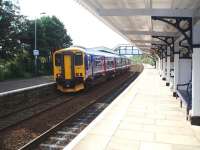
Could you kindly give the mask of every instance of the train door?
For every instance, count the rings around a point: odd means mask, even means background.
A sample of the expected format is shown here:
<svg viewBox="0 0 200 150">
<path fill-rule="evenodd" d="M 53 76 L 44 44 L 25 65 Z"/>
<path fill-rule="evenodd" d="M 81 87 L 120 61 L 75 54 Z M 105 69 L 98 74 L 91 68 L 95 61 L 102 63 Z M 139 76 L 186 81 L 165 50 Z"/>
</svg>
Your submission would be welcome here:
<svg viewBox="0 0 200 150">
<path fill-rule="evenodd" d="M 86 78 L 89 77 L 93 76 L 92 75 L 92 65 L 91 56 L 89 55 L 85 55 L 85 59 L 86 71 Z"/>
<path fill-rule="evenodd" d="M 91 65 L 92 77 L 94 77 L 94 56 L 93 55 L 89 56 L 91 57 Z"/>
<path fill-rule="evenodd" d="M 118 58 L 114 58 L 113 63 L 114 70 L 116 73 L 116 69 L 117 65 L 116 67 L 117 60 L 116 59 Z"/>
<path fill-rule="evenodd" d="M 53 57 L 53 70 L 54 78 L 55 80 L 58 76 L 59 75 L 61 74 L 61 66 L 62 54 L 58 53 L 55 54 L 54 52 Z"/>
<path fill-rule="evenodd" d="M 68 54 L 64 54 L 63 59 L 63 70 L 64 68 L 63 73 L 66 80 L 70 80 L 73 79 L 73 59 L 72 55 Z"/>
<path fill-rule="evenodd" d="M 103 65 L 104 75 L 106 75 L 106 57 L 103 57 Z"/>
</svg>

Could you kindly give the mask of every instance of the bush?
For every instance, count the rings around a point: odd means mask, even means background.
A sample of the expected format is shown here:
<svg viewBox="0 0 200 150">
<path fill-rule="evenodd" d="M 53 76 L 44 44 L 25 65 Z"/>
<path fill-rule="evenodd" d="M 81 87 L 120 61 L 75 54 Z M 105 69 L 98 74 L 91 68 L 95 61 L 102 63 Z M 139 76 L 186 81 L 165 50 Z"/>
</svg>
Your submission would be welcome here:
<svg viewBox="0 0 200 150">
<path fill-rule="evenodd" d="M 138 64 L 143 63 L 148 64 L 155 65 L 155 62 L 154 58 L 153 58 L 148 55 L 142 54 L 144 55 L 140 55 L 134 56 L 132 58 L 133 62 Z"/>
<path fill-rule="evenodd" d="M 25 68 L 27 64 L 26 64 L 24 60 L 25 60 L 27 56 L 28 58 L 27 53 L 22 53 L 24 54 L 17 55 L 14 59 L 10 60 L 4 60 L 0 62 L 0 80 L 3 80 L 10 79 L 24 77 L 29 76 L 31 75 L 27 75 L 26 70 L 26 68 Z"/>
<path fill-rule="evenodd" d="M 16 56 L 15 59 L 9 60 L 0 60 L 0 81 L 8 79 L 21 78 L 29 78 L 34 76 L 35 75 L 34 58 L 28 52 L 24 51 Z M 51 65 L 48 59 L 49 59 L 48 57 L 40 56 L 38 59 L 38 75 L 50 75 L 51 73 Z"/>
</svg>

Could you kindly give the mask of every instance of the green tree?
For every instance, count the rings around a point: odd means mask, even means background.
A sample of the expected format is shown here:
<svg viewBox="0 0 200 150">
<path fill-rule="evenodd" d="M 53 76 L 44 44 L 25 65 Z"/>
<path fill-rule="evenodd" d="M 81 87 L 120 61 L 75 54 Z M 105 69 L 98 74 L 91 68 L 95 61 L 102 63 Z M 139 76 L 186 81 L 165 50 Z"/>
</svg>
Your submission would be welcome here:
<svg viewBox="0 0 200 150">
<path fill-rule="evenodd" d="M 155 58 L 150 56 L 151 55 L 144 54 L 142 55 L 137 55 L 132 57 L 133 62 L 136 63 L 140 63 L 138 64 L 143 63 L 154 65 L 155 61 Z"/>
<path fill-rule="evenodd" d="M 10 1 L 4 1 L 0 0 L 0 47 L 1 45 L 0 54 L 0 58 L 3 59 L 14 59 L 12 58 L 16 57 L 17 53 L 20 53 L 19 48 L 20 50 L 21 43 L 20 45 L 19 34 L 21 31 L 20 32 L 21 23 L 24 18 L 23 16 L 19 15 L 19 8 Z"/>
<path fill-rule="evenodd" d="M 43 25 L 45 31 L 46 37 L 46 43 L 50 49 L 58 49 L 68 47 L 72 45 L 72 41 L 71 37 L 67 34 L 67 30 L 65 29 L 64 25 L 57 17 L 53 16 L 51 17 L 43 17 L 41 18 L 41 22 Z"/>
<path fill-rule="evenodd" d="M 35 35 L 35 20 L 29 20 L 25 17 L 19 14 L 20 8 L 13 4 L 11 0 L 0 0 L 0 80 L 8 79 L 12 78 L 21 77 L 29 77 L 33 75 L 34 71 L 34 61 L 33 54 Z M 56 50 L 62 48 L 69 47 L 72 43 L 71 37 L 68 35 L 63 23 L 59 19 L 54 16 L 50 17 L 43 17 L 36 20 L 37 24 L 37 47 L 40 51 L 39 62 L 38 60 L 39 66 L 39 74 L 45 74 L 50 73 L 50 67 L 51 69 L 49 55 L 52 50 Z"/>
<path fill-rule="evenodd" d="M 57 17 L 53 16 L 52 17 L 46 16 L 48 17 L 43 17 L 39 19 L 36 20 L 37 28 L 37 49 L 39 49 L 42 56 L 43 55 L 49 55 L 49 53 L 53 50 L 55 50 L 63 48 L 68 47 L 71 45 L 72 45 L 72 41 L 71 37 L 67 34 L 67 30 L 65 29 L 64 25 Z M 33 48 L 34 50 L 35 31 L 35 20 L 26 20 L 26 22 L 24 22 L 24 26 L 26 26 L 26 27 L 22 33 L 21 40 L 22 42 L 27 44 L 30 45 L 30 53 L 32 53 Z"/>
<path fill-rule="evenodd" d="M 52 17 L 46 16 L 47 17 L 43 17 L 36 20 L 37 30 L 37 49 L 41 50 L 40 51 L 40 54 L 38 62 L 39 64 L 39 72 L 40 74 L 44 74 L 50 70 L 50 54 L 51 52 L 59 49 L 68 47 L 72 44 L 72 40 L 70 36 L 68 35 L 64 25 L 57 17 L 53 16 Z M 35 49 L 35 20 L 26 20 L 23 22 L 23 26 L 20 38 L 21 37 L 20 41 L 26 44 L 27 48 L 29 52 L 29 56 L 31 56 L 33 61 L 33 49 Z"/>
</svg>

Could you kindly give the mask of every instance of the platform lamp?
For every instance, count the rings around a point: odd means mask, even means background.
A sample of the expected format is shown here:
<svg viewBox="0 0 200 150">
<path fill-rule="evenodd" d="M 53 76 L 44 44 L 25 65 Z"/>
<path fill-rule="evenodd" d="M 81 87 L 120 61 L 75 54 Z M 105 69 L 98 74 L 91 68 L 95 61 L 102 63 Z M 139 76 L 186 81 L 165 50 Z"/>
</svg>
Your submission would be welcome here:
<svg viewBox="0 0 200 150">
<path fill-rule="evenodd" d="M 34 61 L 35 71 L 35 75 L 37 75 L 37 59 L 39 55 L 39 50 L 37 50 L 37 19 L 35 16 L 35 46 L 33 51 L 34 59 L 35 57 Z M 40 14 L 40 15 L 44 15 L 47 13 L 43 12 L 41 13 Z"/>
</svg>

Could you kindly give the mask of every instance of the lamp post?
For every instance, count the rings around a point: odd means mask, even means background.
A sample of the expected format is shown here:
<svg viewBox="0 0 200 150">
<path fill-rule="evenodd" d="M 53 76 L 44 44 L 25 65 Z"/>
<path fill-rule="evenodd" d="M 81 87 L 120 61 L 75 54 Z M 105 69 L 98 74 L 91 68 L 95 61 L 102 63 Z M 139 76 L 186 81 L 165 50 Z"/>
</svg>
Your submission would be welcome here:
<svg viewBox="0 0 200 150">
<path fill-rule="evenodd" d="M 35 71 L 35 75 L 37 75 L 37 69 L 38 71 L 37 66 L 37 59 L 39 54 L 39 50 L 37 50 L 37 19 L 35 16 L 35 45 L 34 43 L 35 46 L 34 47 L 33 54 L 35 58 L 34 61 Z M 39 14 L 42 15 L 46 14 L 47 13 L 43 12 L 41 13 Z"/>
</svg>

